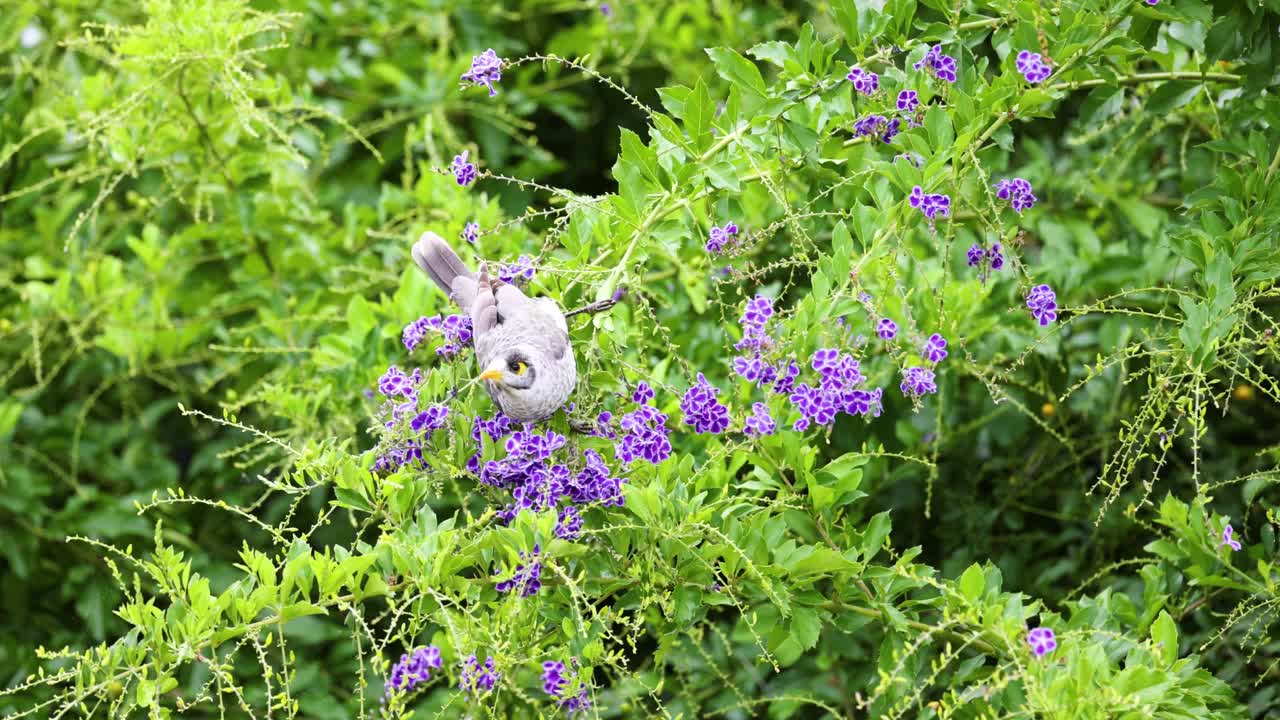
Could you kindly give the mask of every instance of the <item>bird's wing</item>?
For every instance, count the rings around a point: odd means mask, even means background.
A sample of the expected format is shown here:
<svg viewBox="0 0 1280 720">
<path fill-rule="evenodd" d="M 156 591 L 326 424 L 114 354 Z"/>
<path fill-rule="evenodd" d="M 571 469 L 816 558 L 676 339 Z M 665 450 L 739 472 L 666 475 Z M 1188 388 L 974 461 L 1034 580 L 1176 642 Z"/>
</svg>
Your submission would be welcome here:
<svg viewBox="0 0 1280 720">
<path fill-rule="evenodd" d="M 469 280 L 469 288 L 463 288 L 473 294 L 470 303 L 461 306 L 468 309 L 473 325 L 473 333 L 477 342 L 498 325 L 500 313 L 498 304 L 486 274 L 482 273 L 478 279 L 468 279 L 459 278 L 454 284 L 461 284 L 465 280 Z"/>
</svg>

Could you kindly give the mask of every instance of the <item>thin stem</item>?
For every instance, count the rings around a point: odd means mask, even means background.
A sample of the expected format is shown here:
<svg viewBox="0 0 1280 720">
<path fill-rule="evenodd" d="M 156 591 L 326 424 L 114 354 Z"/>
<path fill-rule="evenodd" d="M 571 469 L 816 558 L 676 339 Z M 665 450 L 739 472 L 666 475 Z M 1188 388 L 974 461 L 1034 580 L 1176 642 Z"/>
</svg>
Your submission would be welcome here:
<svg viewBox="0 0 1280 720">
<path fill-rule="evenodd" d="M 1048 87 L 1054 90 L 1071 90 L 1112 85 L 1131 85 L 1164 80 L 1197 80 L 1234 83 L 1242 81 L 1242 76 L 1233 73 L 1215 72 L 1205 72 L 1175 71 L 1174 72 L 1138 73 L 1113 79 L 1102 78 L 1056 83 Z"/>
</svg>

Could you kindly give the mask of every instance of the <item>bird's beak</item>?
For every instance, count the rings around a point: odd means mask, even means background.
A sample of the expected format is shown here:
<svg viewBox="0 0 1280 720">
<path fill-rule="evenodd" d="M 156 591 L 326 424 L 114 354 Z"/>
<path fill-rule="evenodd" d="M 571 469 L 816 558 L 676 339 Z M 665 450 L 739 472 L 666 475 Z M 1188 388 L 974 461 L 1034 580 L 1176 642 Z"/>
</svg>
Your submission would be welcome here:
<svg viewBox="0 0 1280 720">
<path fill-rule="evenodd" d="M 500 380 L 502 378 L 502 374 L 501 370 L 495 369 L 487 369 L 479 375 L 479 379 L 483 380 L 496 381 Z"/>
</svg>

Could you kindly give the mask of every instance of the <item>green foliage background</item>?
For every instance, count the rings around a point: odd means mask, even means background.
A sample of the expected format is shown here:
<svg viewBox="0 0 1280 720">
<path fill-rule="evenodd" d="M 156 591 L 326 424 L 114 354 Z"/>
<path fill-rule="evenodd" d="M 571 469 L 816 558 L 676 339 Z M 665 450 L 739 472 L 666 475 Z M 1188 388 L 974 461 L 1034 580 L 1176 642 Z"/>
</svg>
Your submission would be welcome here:
<svg viewBox="0 0 1280 720">
<path fill-rule="evenodd" d="M 556 714 L 537 677 L 543 660 L 577 661 L 599 717 L 1268 717 L 1280 711 L 1275 492 L 1280 422 L 1275 278 L 1280 269 L 1280 113 L 1276 0 L 1031 0 L 766 2 L 582 2 L 18 0 L 0 14 L 0 643 L 0 709 L 17 717 L 530 717 Z M 642 379 L 657 387 L 677 451 L 665 464 L 630 471 L 624 508 L 592 508 L 580 541 L 551 540 L 553 513 L 494 522 L 505 498 L 465 474 L 471 415 L 491 412 L 483 392 L 459 395 L 449 431 L 431 444 L 432 471 L 373 472 L 377 404 L 364 395 L 390 363 L 429 370 L 424 396 L 441 400 L 473 371 L 399 344 L 403 325 L 448 307 L 411 264 L 407 247 L 427 228 L 453 239 L 473 219 L 483 227 L 476 255 L 493 260 L 538 257 L 536 288 L 572 308 L 627 287 L 625 303 L 570 324 L 581 368 L 574 417 L 611 409 Z M 789 427 L 786 402 L 754 393 L 729 370 L 742 302 L 758 291 L 778 298 L 782 357 L 870 335 L 877 316 L 897 317 L 906 341 L 865 352 L 864 371 L 887 392 L 883 417 L 754 441 L 739 432 L 752 402 L 764 400 Z M 446 668 L 420 695 L 379 706 L 386 669 L 402 652 L 430 642 L 443 648 Z M 724 437 L 697 436 L 683 426 L 677 398 L 701 370 L 721 389 L 735 424 Z M 929 111 L 889 147 L 854 137 L 853 121 L 886 107 L 900 88 L 917 88 Z M 899 368 L 916 363 L 914 342 L 936 330 L 952 340 L 935 395 L 915 405 L 898 393 Z M 492 579 L 538 542 L 546 551 L 543 592 L 524 600 L 495 593 Z M 469 705 L 455 689 L 459 660 L 494 655 L 503 676 L 497 692 Z M 458 85 L 472 55 L 491 47 L 508 60 L 497 98 Z M 1004 242 L 1011 266 L 984 284 L 963 260 L 972 242 Z M 991 185 L 1011 175 L 1031 179 L 1041 202 L 1020 217 L 995 200 Z M 953 216 L 931 229 L 904 200 L 913 185 L 952 196 Z M 1030 285 L 1051 283 L 1065 311 L 1051 328 L 1036 327 L 1023 303 Z M 960 81 L 948 87 L 910 67 L 935 42 L 960 62 Z M 745 229 L 743 250 L 725 259 L 704 252 L 708 228 L 732 219 Z M 1032 89 L 1012 67 L 1018 49 L 1044 52 L 1055 74 Z M 856 98 L 842 76 L 855 63 L 881 73 L 880 99 Z M 465 148 L 480 162 L 478 185 L 459 189 L 445 168 Z M 1037 624 L 1056 630 L 1059 649 L 1037 660 L 1024 639 Z M 1219 540 L 1228 520 L 1245 547 L 1232 553 Z M 569 433 L 612 459 L 608 442 Z"/>
</svg>

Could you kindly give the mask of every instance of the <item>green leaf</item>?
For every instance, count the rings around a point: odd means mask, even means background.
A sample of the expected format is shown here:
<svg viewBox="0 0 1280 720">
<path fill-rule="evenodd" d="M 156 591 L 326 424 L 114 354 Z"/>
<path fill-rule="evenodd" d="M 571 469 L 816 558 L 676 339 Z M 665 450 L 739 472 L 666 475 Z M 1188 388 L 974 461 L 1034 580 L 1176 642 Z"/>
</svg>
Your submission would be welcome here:
<svg viewBox="0 0 1280 720">
<path fill-rule="evenodd" d="M 767 97 L 767 89 L 760 71 L 752 62 L 735 51 L 728 48 L 719 47 L 706 50 L 716 67 L 718 74 L 730 83 L 756 96 L 762 100 Z"/>
<path fill-rule="evenodd" d="M 1167 611 L 1161 611 L 1151 628 L 1151 637 L 1156 646 L 1155 651 L 1165 667 L 1170 667 L 1178 659 L 1178 632 L 1177 625 Z"/>
<path fill-rule="evenodd" d="M 971 602 L 977 601 L 982 595 L 985 585 L 985 579 L 983 570 L 976 562 L 968 567 L 959 579 L 959 590 L 964 597 Z"/>
</svg>

